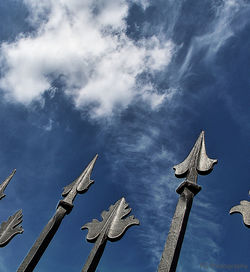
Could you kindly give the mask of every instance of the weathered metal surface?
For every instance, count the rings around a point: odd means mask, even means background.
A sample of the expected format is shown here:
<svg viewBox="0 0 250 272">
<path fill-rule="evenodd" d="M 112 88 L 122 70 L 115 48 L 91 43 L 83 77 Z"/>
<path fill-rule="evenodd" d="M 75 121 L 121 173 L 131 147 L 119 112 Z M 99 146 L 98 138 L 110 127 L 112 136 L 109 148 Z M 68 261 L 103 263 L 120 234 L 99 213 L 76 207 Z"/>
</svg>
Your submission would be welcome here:
<svg viewBox="0 0 250 272">
<path fill-rule="evenodd" d="M 194 183 L 198 183 L 197 182 L 198 173 L 204 175 L 205 175 L 211 172 L 213 168 L 214 164 L 216 164 L 218 160 L 208 158 L 206 151 L 205 144 L 204 131 L 202 131 L 199 136 L 196 142 L 188 156 L 183 162 L 173 167 L 174 168 L 176 177 L 181 178 L 187 177 L 186 178 L 186 180 Z"/>
<path fill-rule="evenodd" d="M 103 220 L 101 222 L 95 219 L 91 222 L 84 225 L 81 229 L 88 229 L 87 240 L 90 242 L 96 242 L 81 272 L 94 272 L 100 260 L 104 250 L 107 240 L 114 241 L 121 239 L 125 232 L 130 226 L 135 225 L 139 225 L 139 220 L 133 216 L 125 217 L 131 212 L 131 208 L 128 208 L 125 198 L 122 198 L 113 205 L 111 205 L 108 211 L 103 211 L 101 215 Z"/>
<path fill-rule="evenodd" d="M 59 202 L 55 213 L 53 217 L 49 221 L 30 250 L 29 252 L 18 269 L 18 272 L 31 272 L 35 267 L 54 236 L 60 225 L 65 215 L 70 213 L 73 207 L 73 202 L 75 198 L 78 193 L 83 193 L 87 191 L 89 187 L 94 181 L 90 180 L 90 176 L 98 155 L 96 155 L 77 179 L 72 183 L 64 188 L 63 194 L 62 195 L 66 197 Z"/>
<path fill-rule="evenodd" d="M 0 247 L 2 247 L 6 246 L 9 242 L 15 235 L 23 233 L 24 229 L 23 231 L 23 227 L 18 225 L 22 222 L 22 210 L 19 210 L 13 215 L 9 217 L 7 221 L 2 223 L 0 227 Z"/>
<path fill-rule="evenodd" d="M 10 216 L 6 222 L 2 222 L 1 226 L 0 227 L 0 247 L 3 247 L 7 245 L 15 235 L 23 233 L 24 230 L 23 230 L 22 226 L 19 226 L 22 221 L 22 210 L 18 210 L 14 215 Z M 10 175 L 0 184 L 0 200 L 6 196 L 4 192 L 7 186 L 14 175 L 16 171 L 16 169 L 14 169 Z"/>
<path fill-rule="evenodd" d="M 181 163 L 175 166 L 174 167 L 175 171 L 175 175 L 179 178 L 185 178 L 185 181 L 180 184 L 176 191 L 180 195 L 179 200 L 177 204 L 176 209 L 171 225 L 170 229 L 159 266 L 158 267 L 158 272 L 175 272 L 177 265 L 180 252 L 185 233 L 188 220 L 192 205 L 193 198 L 201 189 L 197 182 L 198 173 L 204 175 L 209 173 L 213 170 L 213 165 L 217 163 L 217 160 L 211 159 L 207 157 L 205 146 L 204 131 L 202 131 L 190 153 L 186 159 Z"/>
<path fill-rule="evenodd" d="M 250 228 L 250 202 L 245 200 L 244 200 L 240 202 L 240 205 L 235 206 L 231 208 L 230 213 L 230 214 L 239 213 L 243 216 L 243 221 L 246 227 Z M 249 190 L 249 194 L 250 196 L 250 192 Z"/>
<path fill-rule="evenodd" d="M 12 178 L 16 172 L 16 169 L 14 169 L 10 175 L 4 180 L 0 186 L 0 200 L 6 196 L 4 193 L 4 191 Z"/>
</svg>

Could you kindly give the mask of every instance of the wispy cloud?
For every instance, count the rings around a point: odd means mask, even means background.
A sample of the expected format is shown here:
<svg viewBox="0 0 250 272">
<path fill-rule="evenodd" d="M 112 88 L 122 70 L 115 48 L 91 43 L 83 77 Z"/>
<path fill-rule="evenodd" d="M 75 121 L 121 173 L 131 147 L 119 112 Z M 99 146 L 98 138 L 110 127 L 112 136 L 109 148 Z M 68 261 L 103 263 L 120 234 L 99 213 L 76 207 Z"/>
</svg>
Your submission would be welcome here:
<svg viewBox="0 0 250 272">
<path fill-rule="evenodd" d="M 236 28 L 233 24 L 234 20 L 236 20 L 239 15 L 240 11 L 245 8 L 250 8 L 249 4 L 242 0 L 238 1 L 234 0 L 223 0 L 219 6 L 218 3 L 214 3 L 213 9 L 216 10 L 214 19 L 208 22 L 207 31 L 201 35 L 193 36 L 185 58 L 180 68 L 178 78 L 179 80 L 183 77 L 190 75 L 193 67 L 192 64 L 195 56 L 201 52 L 204 52 L 201 60 L 206 64 L 210 64 L 217 56 L 219 52 L 226 44 L 229 39 L 235 35 L 237 30 L 244 27 L 244 24 L 242 24 Z"/>
</svg>

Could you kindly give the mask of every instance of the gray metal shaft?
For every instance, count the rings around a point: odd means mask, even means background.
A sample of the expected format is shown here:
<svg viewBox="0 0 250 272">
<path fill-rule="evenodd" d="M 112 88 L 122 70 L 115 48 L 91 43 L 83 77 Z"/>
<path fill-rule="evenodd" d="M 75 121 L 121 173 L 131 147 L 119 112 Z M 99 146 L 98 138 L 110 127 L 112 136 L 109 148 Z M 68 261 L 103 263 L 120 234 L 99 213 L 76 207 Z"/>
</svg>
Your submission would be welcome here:
<svg viewBox="0 0 250 272">
<path fill-rule="evenodd" d="M 58 207 L 55 214 L 49 221 L 32 247 L 20 266 L 17 271 L 20 272 L 29 272 L 33 271 L 50 242 L 54 236 L 60 225 L 64 217 L 67 213 L 67 209 L 61 206 L 58 206 Z"/>
<path fill-rule="evenodd" d="M 164 249 L 160 263 L 158 267 L 158 272 L 175 272 L 177 267 L 178 259 L 180 254 L 181 248 L 185 233 L 190 211 L 191 209 L 194 195 L 201 189 L 198 185 L 191 185 L 190 189 L 190 182 L 185 182 L 176 190 L 180 195 L 179 199 L 171 225 L 170 229 Z"/>
<path fill-rule="evenodd" d="M 82 272 L 95 272 L 96 269 L 101 258 L 107 242 L 107 237 L 105 233 L 102 233 L 98 238 L 95 243 L 82 270 Z"/>
</svg>

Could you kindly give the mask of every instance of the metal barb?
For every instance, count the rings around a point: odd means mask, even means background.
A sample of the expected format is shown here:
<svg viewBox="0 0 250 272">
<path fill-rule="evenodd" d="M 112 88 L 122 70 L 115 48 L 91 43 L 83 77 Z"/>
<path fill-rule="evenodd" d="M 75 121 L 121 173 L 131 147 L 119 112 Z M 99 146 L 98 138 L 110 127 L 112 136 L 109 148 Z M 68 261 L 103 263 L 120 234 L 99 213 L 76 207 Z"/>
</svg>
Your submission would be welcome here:
<svg viewBox="0 0 250 272">
<path fill-rule="evenodd" d="M 88 165 L 77 179 L 72 183 L 64 188 L 63 196 L 65 196 L 64 200 L 60 200 L 55 213 L 53 217 L 49 221 L 42 231 L 38 238 L 21 264 L 17 271 L 20 272 L 30 272 L 34 269 L 48 246 L 58 229 L 63 219 L 66 215 L 70 213 L 73 207 L 73 202 L 77 194 L 78 193 L 82 193 L 87 191 L 89 187 L 93 182 L 90 178 L 91 173 L 98 155 L 96 155 L 92 161 Z"/>
<path fill-rule="evenodd" d="M 9 183 L 16 172 L 16 169 L 14 169 L 10 175 L 1 183 L 3 184 L 0 184 L 0 200 L 6 196 L 4 193 L 4 191 Z"/>
<path fill-rule="evenodd" d="M 246 227 L 250 228 L 250 202 L 245 200 L 244 200 L 240 202 L 240 205 L 235 206 L 231 208 L 229 212 L 230 214 L 239 213 L 243 216 L 243 221 Z M 249 194 L 250 196 L 250 192 L 249 190 Z"/>
<path fill-rule="evenodd" d="M 139 220 L 133 217 L 133 215 L 128 217 L 126 216 L 131 212 L 131 208 L 129 208 L 124 197 L 119 200 L 113 205 L 111 205 L 108 211 L 104 211 L 100 214 L 103 220 L 101 222 L 95 219 L 92 220 L 92 222 L 85 224 L 81 229 L 88 229 L 87 240 L 90 242 L 96 242 L 81 272 L 94 272 L 100 260 L 104 250 L 107 240 L 114 241 L 121 239 L 125 232 L 130 226 L 135 225 L 139 225 Z"/>
<path fill-rule="evenodd" d="M 196 142 L 188 156 L 183 162 L 179 164 L 174 166 L 175 173 L 176 177 L 181 178 L 185 178 L 185 181 L 180 184 L 176 191 L 180 195 L 172 221 L 170 229 L 159 266 L 158 267 L 158 272 L 175 272 L 177 265 L 182 244 L 184 237 L 189 216 L 191 209 L 194 196 L 202 189 L 197 183 L 198 174 L 202 174 L 204 175 L 209 173 L 213 170 L 213 165 L 217 163 L 217 160 L 208 158 L 205 147 L 204 131 L 202 131 L 199 136 Z"/>
</svg>

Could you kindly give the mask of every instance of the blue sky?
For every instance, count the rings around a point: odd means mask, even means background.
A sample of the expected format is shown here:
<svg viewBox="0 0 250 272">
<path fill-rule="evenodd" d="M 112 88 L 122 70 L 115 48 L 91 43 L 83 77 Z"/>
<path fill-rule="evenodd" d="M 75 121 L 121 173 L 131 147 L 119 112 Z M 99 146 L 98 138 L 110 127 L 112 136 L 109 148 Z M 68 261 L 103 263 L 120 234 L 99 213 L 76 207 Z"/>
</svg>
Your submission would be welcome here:
<svg viewBox="0 0 250 272">
<path fill-rule="evenodd" d="M 6 197 L 0 202 L 1 221 L 5 220 L 18 209 L 22 208 L 24 233 L 15 237 L 0 253 L 0 272 L 11 272 L 16 270 L 42 229 L 54 212 L 64 187 L 75 179 L 97 152 L 99 156 L 92 174 L 95 182 L 86 194 L 76 196 L 74 211 L 66 217 L 35 271 L 80 271 L 93 245 L 85 241 L 87 230 L 81 231 L 81 226 L 95 218 L 99 219 L 102 211 L 124 196 L 141 224 L 130 228 L 120 242 L 108 243 L 97 272 L 156 272 L 178 198 L 175 190 L 182 180 L 175 178 L 172 166 L 181 162 L 188 154 L 201 130 L 205 130 L 206 147 L 209 158 L 219 159 L 211 174 L 199 177 L 198 182 L 202 187 L 201 192 L 195 197 L 178 265 L 177 272 L 188 271 L 222 271 L 220 265 L 244 265 L 236 271 L 248 271 L 250 265 L 249 256 L 250 248 L 249 244 L 250 232 L 243 224 L 241 215 L 228 216 L 230 208 L 243 200 L 248 200 L 250 151 L 249 145 L 250 85 L 249 67 L 250 51 L 250 3 L 246 0 L 206 0 L 200 1 L 146 0 L 81 0 L 64 1 L 5 0 L 0 2 L 0 162 L 0 171 L 2 181 L 15 167 L 18 171 L 6 190 Z"/>
</svg>

